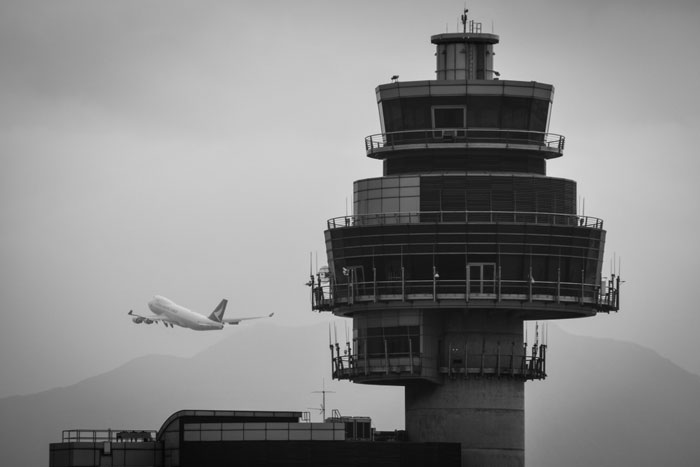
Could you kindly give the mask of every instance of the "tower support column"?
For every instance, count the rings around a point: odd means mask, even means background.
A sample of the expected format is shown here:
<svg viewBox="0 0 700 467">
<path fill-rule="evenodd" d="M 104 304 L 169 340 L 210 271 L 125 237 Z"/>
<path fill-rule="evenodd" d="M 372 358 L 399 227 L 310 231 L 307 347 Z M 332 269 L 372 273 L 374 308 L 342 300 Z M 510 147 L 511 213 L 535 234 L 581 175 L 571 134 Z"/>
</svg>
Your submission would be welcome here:
<svg viewBox="0 0 700 467">
<path fill-rule="evenodd" d="M 462 466 L 524 466 L 524 383 L 521 379 L 489 377 L 450 379 L 441 385 L 427 383 L 405 386 L 405 419 L 407 435 L 411 441 L 424 442 L 461 442 Z"/>
</svg>

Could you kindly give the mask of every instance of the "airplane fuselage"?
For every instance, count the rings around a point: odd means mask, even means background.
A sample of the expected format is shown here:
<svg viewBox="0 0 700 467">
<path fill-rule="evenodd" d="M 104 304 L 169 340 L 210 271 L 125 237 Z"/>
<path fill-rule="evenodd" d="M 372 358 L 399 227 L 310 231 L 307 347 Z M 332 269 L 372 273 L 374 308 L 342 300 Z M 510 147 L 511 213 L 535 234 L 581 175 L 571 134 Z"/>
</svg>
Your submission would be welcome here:
<svg viewBox="0 0 700 467">
<path fill-rule="evenodd" d="M 224 323 L 214 321 L 198 313 L 181 306 L 162 296 L 155 296 L 148 304 L 149 309 L 156 315 L 163 315 L 168 318 L 171 322 L 185 328 L 189 328 L 195 330 L 210 330 L 223 329 Z"/>
</svg>

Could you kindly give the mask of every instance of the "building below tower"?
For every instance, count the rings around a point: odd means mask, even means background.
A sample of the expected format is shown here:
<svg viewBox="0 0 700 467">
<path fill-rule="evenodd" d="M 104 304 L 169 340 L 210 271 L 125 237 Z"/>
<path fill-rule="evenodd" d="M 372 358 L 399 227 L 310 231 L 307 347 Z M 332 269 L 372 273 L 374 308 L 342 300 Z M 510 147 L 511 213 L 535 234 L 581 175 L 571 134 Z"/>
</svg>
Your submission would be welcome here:
<svg viewBox="0 0 700 467">
<path fill-rule="evenodd" d="M 455 467 L 460 465 L 460 449 L 457 443 L 419 443 L 402 441 L 400 432 L 375 432 L 371 426 L 371 419 L 367 417 L 342 417 L 337 413 L 322 423 L 312 423 L 300 412 L 203 410 L 182 410 L 171 415 L 158 431 L 144 430 L 64 430 L 61 443 L 50 444 L 50 467 L 227 467 L 231 465 L 257 467 L 276 466 L 322 467 L 339 466 L 406 466 L 425 467 L 436 466 Z"/>
</svg>

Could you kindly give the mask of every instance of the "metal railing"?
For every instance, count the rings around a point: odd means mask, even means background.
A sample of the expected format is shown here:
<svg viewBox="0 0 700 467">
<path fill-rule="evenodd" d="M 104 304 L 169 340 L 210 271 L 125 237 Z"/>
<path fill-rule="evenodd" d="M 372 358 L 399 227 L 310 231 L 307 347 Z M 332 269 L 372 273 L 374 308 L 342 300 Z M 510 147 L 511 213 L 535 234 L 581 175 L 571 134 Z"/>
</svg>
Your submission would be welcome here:
<svg viewBox="0 0 700 467">
<path fill-rule="evenodd" d="M 474 299 L 505 299 L 526 300 L 530 299 L 567 302 L 595 303 L 599 288 L 596 284 L 569 282 L 549 282 L 539 281 L 532 283 L 526 280 L 513 280 L 467 281 L 462 279 L 452 280 L 422 280 L 369 281 L 352 283 L 338 283 L 334 289 L 334 298 L 336 302 L 349 302 L 374 301 L 375 297 L 381 301 L 400 299 L 405 296 L 407 300 L 423 298 L 433 300 L 456 298 L 465 300 Z M 602 293 L 600 299 L 604 298 Z"/>
<path fill-rule="evenodd" d="M 155 430 L 127 430 L 105 429 L 95 430 L 97 429 L 76 429 L 72 430 L 62 430 L 62 443 L 81 442 L 91 442 L 95 443 L 102 442 L 144 442 L 155 441 L 157 433 Z"/>
<path fill-rule="evenodd" d="M 556 134 L 523 130 L 514 130 L 479 128 L 433 128 L 429 129 L 392 132 L 370 135 L 365 138 L 366 154 L 371 155 L 377 152 L 399 149 L 406 146 L 421 146 L 425 147 L 438 144 L 442 145 L 447 144 L 462 147 L 498 144 L 507 146 L 516 145 L 536 146 L 540 150 L 544 150 L 561 154 L 564 148 L 565 140 L 564 136 Z"/>
<path fill-rule="evenodd" d="M 571 226 L 599 229 L 603 229 L 603 220 L 595 217 L 572 214 L 537 212 L 513 211 L 416 211 L 412 212 L 399 212 L 349 215 L 328 219 L 327 224 L 329 230 L 348 227 L 421 223 L 526 223 Z"/>
<path fill-rule="evenodd" d="M 463 359 L 451 358 L 437 368 L 438 372 L 453 378 L 457 377 L 486 376 L 509 377 L 525 379 L 544 379 L 546 375 L 546 345 L 537 345 L 533 350 L 533 355 L 500 352 L 500 345 L 498 352 L 481 352 L 463 355 Z M 435 363 L 424 362 L 424 357 L 417 353 L 413 354 L 404 353 L 387 353 L 383 355 L 352 354 L 334 355 L 332 349 L 332 377 L 339 380 L 346 379 L 378 378 L 391 379 L 397 377 L 405 378 L 409 376 L 418 377 L 423 377 L 423 368 Z"/>
<path fill-rule="evenodd" d="M 418 354 L 409 355 L 408 353 L 403 352 L 401 353 L 389 353 L 385 355 L 348 354 L 342 355 L 332 356 L 332 377 L 335 379 L 354 379 L 361 376 L 381 376 L 405 374 L 420 377 L 423 365 L 423 358 Z"/>
<path fill-rule="evenodd" d="M 312 284 L 312 309 L 320 311 L 329 311 L 338 306 L 351 306 L 355 304 L 367 303 L 426 300 L 432 302 L 451 300 L 463 301 L 467 307 L 471 301 L 489 301 L 497 303 L 502 301 L 541 302 L 585 305 L 601 312 L 617 311 L 619 307 L 619 292 L 620 280 L 617 276 L 601 285 L 592 283 L 580 282 L 521 280 L 503 280 L 498 277 L 491 280 L 468 280 L 464 279 L 448 280 L 435 278 L 426 280 L 384 280 L 337 283 L 329 285 Z"/>
</svg>

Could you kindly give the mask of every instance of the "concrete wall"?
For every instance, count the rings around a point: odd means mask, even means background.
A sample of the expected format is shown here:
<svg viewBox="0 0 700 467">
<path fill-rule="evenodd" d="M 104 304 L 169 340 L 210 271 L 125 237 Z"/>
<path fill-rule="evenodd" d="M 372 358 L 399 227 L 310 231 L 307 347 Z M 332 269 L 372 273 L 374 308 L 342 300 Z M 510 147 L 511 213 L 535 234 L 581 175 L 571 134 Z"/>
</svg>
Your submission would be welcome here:
<svg viewBox="0 0 700 467">
<path fill-rule="evenodd" d="M 413 442 L 460 442 L 463 466 L 524 466 L 524 384 L 522 380 L 490 377 L 448 380 L 444 385 L 424 384 L 406 386 L 406 411 L 405 415 L 407 436 Z"/>
</svg>

